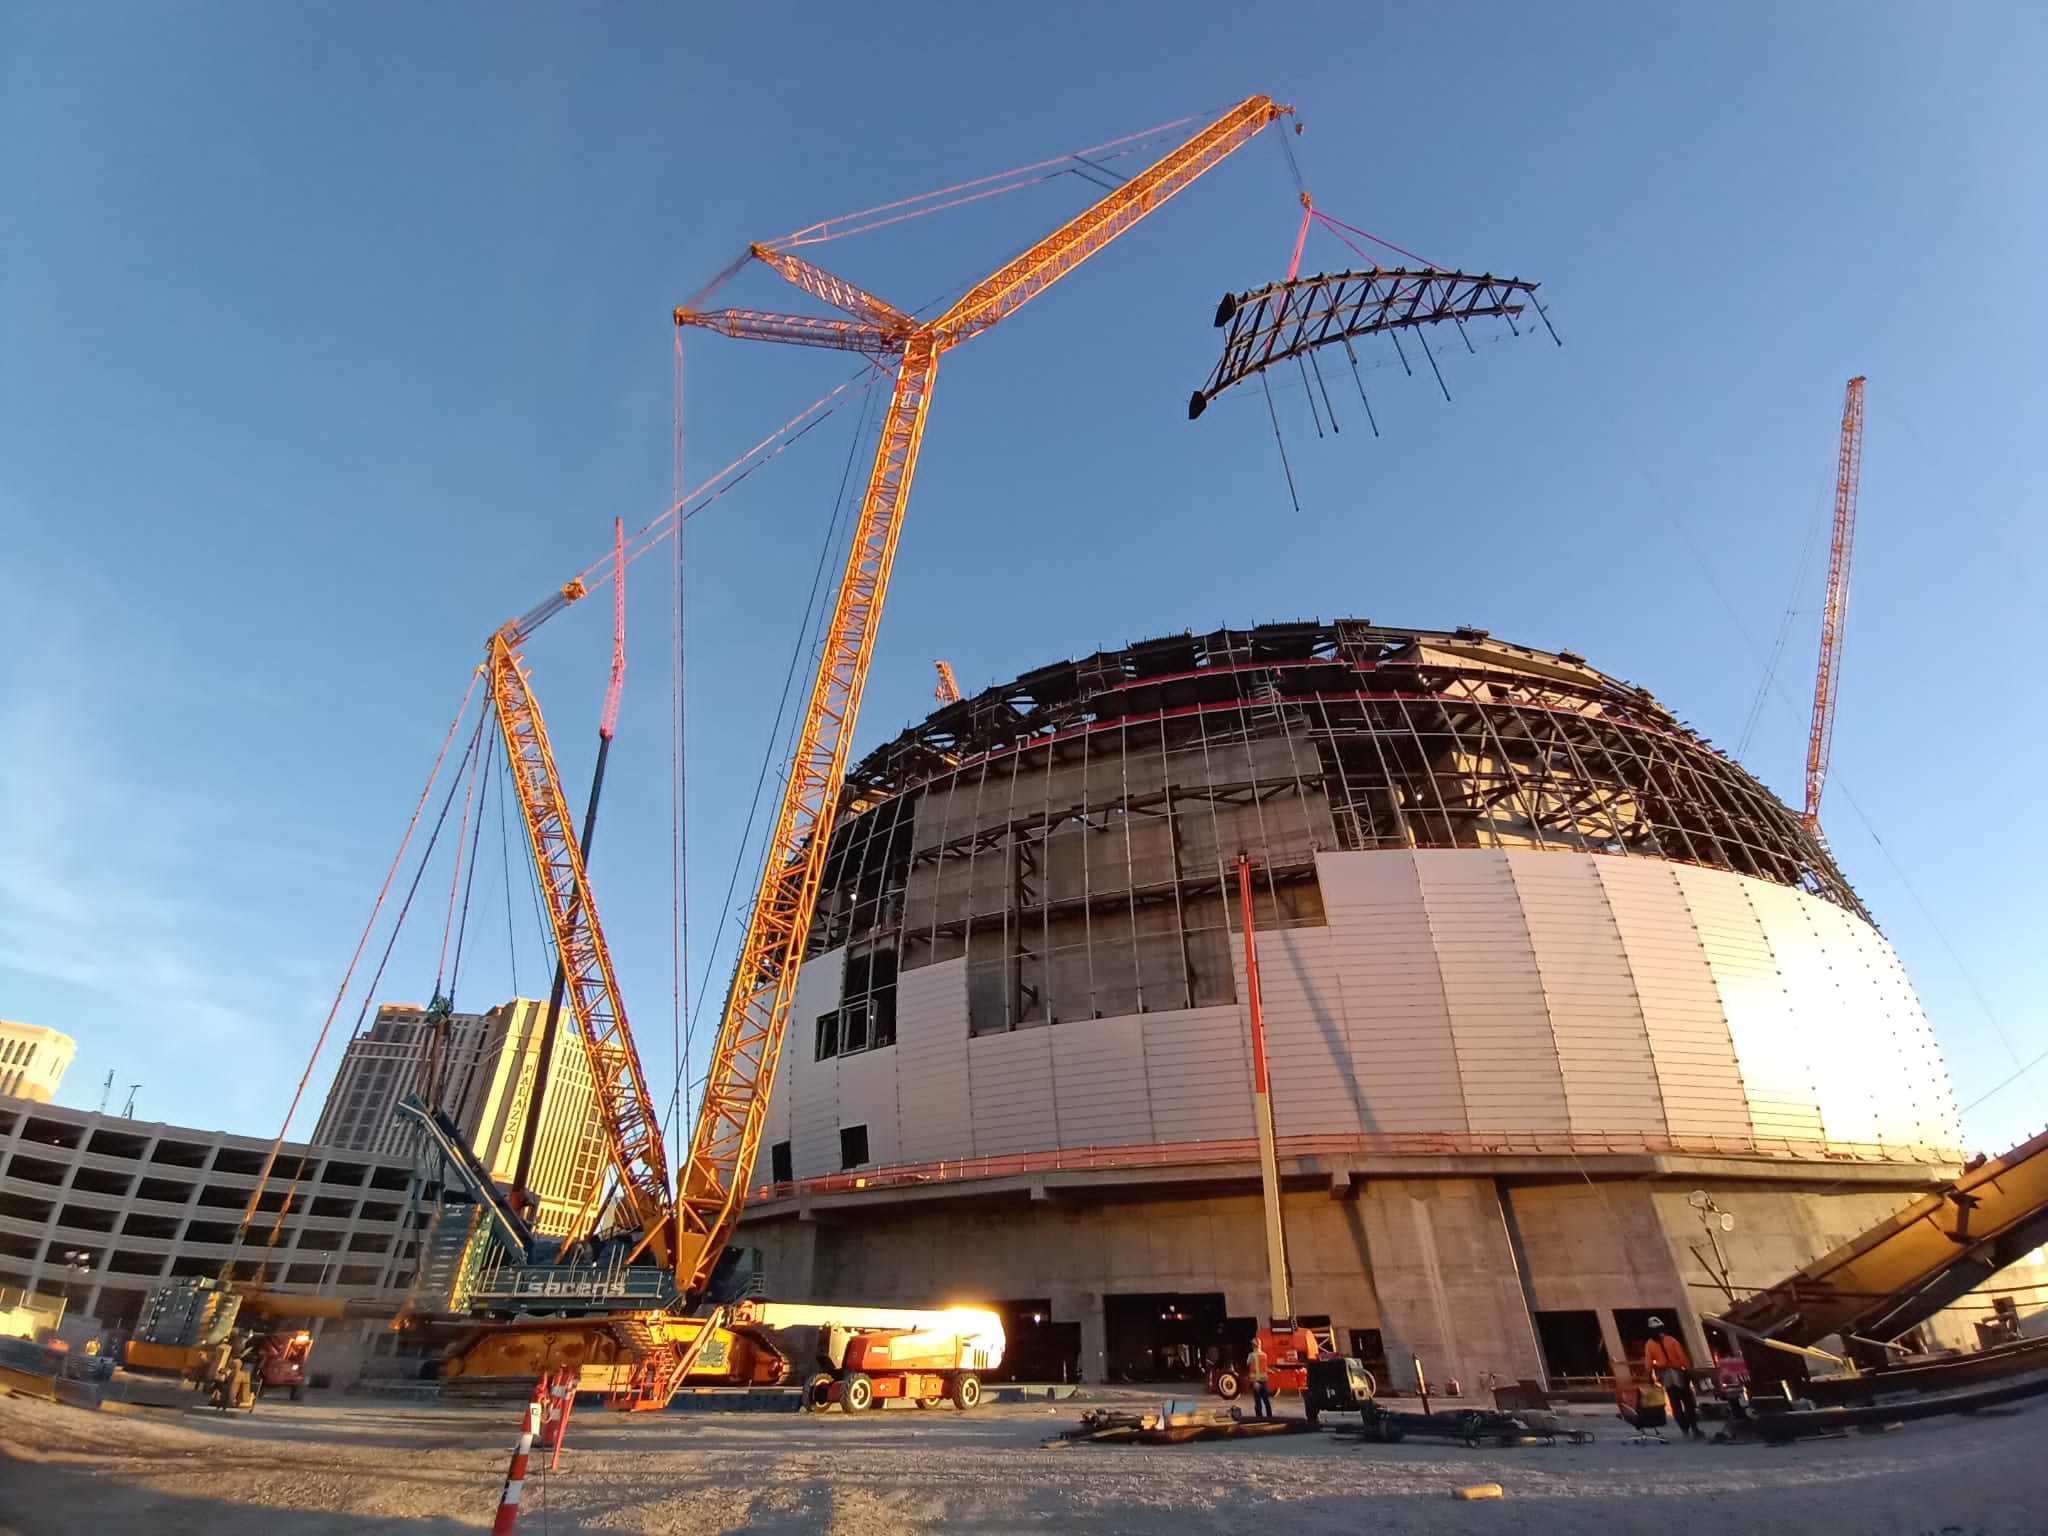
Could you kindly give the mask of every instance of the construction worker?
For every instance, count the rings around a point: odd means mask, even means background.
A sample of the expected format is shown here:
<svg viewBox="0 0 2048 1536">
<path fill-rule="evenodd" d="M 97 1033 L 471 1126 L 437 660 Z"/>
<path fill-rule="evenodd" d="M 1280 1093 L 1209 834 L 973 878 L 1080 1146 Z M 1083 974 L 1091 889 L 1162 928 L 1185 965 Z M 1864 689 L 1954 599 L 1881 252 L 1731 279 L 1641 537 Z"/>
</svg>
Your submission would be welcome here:
<svg viewBox="0 0 2048 1536">
<path fill-rule="evenodd" d="M 1689 1438 L 1699 1438 L 1697 1405 L 1690 1378 L 1690 1359 L 1682 1341 L 1669 1331 L 1661 1317 L 1652 1316 L 1648 1321 L 1650 1336 L 1645 1346 L 1644 1365 L 1647 1372 L 1664 1387 L 1669 1399 L 1672 1415 L 1682 1432 Z"/>
<path fill-rule="evenodd" d="M 1255 1419 L 1263 1420 L 1273 1418 L 1269 1377 L 1270 1362 L 1259 1339 L 1255 1336 L 1246 1363 L 1246 1375 L 1253 1397 Z"/>
</svg>

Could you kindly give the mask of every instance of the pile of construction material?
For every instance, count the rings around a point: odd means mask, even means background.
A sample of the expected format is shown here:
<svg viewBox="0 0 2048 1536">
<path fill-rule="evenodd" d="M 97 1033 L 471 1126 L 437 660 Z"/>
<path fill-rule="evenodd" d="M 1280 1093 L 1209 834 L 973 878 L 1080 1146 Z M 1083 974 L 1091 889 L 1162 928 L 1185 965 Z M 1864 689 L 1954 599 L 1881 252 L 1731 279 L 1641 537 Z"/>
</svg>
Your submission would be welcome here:
<svg viewBox="0 0 2048 1536">
<path fill-rule="evenodd" d="M 1155 1409 L 1140 1414 L 1104 1408 L 1085 1412 L 1078 1427 L 1061 1433 L 1048 1443 L 1055 1446 L 1084 1443 L 1161 1445 L 1206 1440 L 1255 1438 L 1273 1435 L 1313 1432 L 1313 1426 L 1299 1419 L 1244 1419 L 1239 1408 L 1220 1408 L 1187 1399 L 1166 1399 Z"/>
</svg>

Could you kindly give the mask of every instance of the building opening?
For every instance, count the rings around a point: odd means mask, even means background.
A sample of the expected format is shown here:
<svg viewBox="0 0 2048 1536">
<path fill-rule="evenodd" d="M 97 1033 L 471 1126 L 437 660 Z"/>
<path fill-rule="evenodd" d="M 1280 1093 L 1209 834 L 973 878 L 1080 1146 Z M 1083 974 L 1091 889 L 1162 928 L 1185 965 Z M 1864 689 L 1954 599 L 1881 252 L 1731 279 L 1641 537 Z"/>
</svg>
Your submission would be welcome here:
<svg viewBox="0 0 2048 1536">
<path fill-rule="evenodd" d="M 1533 1317 L 1549 1386 L 1554 1390 L 1611 1377 L 1611 1367 L 1597 1312 L 1589 1310 L 1534 1311 Z"/>
<path fill-rule="evenodd" d="M 1002 1318 L 1007 1342 L 1002 1367 L 986 1374 L 988 1379 L 1029 1382 L 1076 1382 L 1080 1380 L 1080 1325 L 1078 1321 L 1054 1321 L 1050 1299 L 1037 1298 L 993 1302 L 988 1305 Z"/>
<path fill-rule="evenodd" d="M 1349 1354 L 1363 1365 L 1383 1387 L 1391 1388 L 1391 1379 L 1382 1331 L 1377 1328 L 1352 1328 L 1347 1331 Z"/>
<path fill-rule="evenodd" d="M 1111 1380 L 1132 1382 L 1200 1381 L 1206 1365 L 1241 1353 L 1240 1331 L 1248 1341 L 1252 1326 L 1249 1320 L 1229 1319 L 1223 1293 L 1110 1293 L 1103 1296 L 1108 1375 Z"/>
</svg>

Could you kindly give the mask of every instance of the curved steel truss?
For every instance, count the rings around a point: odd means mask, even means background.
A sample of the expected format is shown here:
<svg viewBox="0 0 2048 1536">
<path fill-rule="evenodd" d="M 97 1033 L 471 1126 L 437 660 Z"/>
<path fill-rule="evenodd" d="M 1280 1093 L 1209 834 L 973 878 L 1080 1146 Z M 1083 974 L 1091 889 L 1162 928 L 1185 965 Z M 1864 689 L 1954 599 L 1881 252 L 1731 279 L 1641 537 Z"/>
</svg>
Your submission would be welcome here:
<svg viewBox="0 0 2048 1536">
<path fill-rule="evenodd" d="M 1229 328 L 1221 359 L 1205 385 L 1189 401 L 1189 419 L 1198 418 L 1216 395 L 1276 363 L 1340 341 L 1348 348 L 1352 338 L 1446 322 L 1459 323 L 1482 317 L 1512 318 L 1534 304 L 1536 284 L 1518 279 L 1427 268 L 1341 272 L 1307 276 L 1223 298 L 1214 323 Z"/>
</svg>

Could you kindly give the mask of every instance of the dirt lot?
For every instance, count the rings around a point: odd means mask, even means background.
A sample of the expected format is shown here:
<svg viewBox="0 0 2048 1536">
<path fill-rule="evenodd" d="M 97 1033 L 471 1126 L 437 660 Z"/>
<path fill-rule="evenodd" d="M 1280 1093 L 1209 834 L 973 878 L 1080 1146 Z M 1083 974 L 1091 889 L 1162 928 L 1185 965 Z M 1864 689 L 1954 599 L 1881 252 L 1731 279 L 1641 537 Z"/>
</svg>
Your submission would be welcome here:
<svg viewBox="0 0 2048 1536">
<path fill-rule="evenodd" d="M 1888 1433 L 1785 1449 L 1684 1444 L 1626 1448 L 1614 1420 L 1588 1417 L 1597 1445 L 1478 1451 L 1412 1444 L 1368 1447 L 1322 1435 L 1165 1448 L 1043 1447 L 1041 1441 L 1076 1418 L 1078 1405 L 1033 1405 L 848 1417 L 677 1413 L 629 1420 L 590 1410 L 574 1419 L 560 1471 L 529 1480 L 520 1536 L 577 1533 L 829 1532 L 857 1536 L 936 1531 L 991 1533 L 1087 1530 L 1149 1536 L 1264 1530 L 1283 1536 L 1360 1532 L 1667 1533 L 1777 1532 L 1942 1533 L 1988 1536 L 2048 1533 L 2048 1461 L 2041 1435 L 2048 1406 L 1992 1418 L 1935 1420 Z M 137 1531 L 170 1536 L 436 1536 L 489 1528 L 517 1413 L 352 1401 L 268 1405 L 252 1417 L 92 1413 L 44 1402 L 0 1398 L 0 1530 L 18 1536 Z M 1504 1503 L 1455 1503 L 1453 1487 L 1498 1480 Z"/>
</svg>

